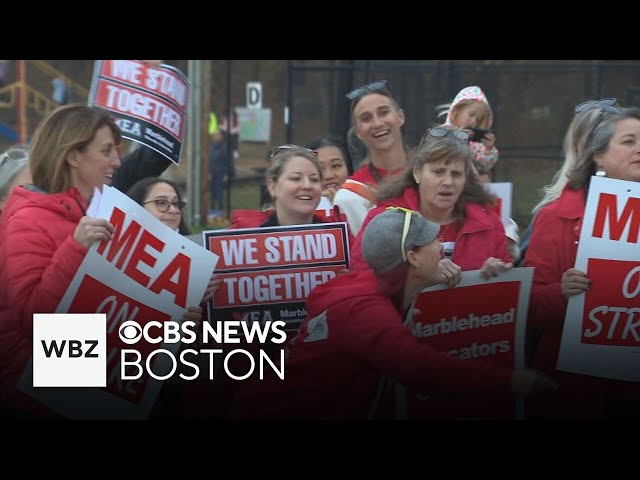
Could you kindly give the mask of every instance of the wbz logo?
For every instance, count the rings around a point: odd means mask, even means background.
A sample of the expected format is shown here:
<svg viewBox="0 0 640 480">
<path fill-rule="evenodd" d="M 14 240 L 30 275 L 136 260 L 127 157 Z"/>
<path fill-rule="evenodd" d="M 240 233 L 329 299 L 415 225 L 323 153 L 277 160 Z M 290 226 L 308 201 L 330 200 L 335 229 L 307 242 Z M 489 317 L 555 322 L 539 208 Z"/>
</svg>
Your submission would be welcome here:
<svg viewBox="0 0 640 480">
<path fill-rule="evenodd" d="M 41 341 L 46 357 L 50 358 L 54 353 L 56 357 L 60 358 L 64 356 L 65 345 L 68 345 L 68 356 L 71 358 L 77 358 L 83 356 L 87 358 L 99 358 L 98 353 L 92 353 L 98 344 L 98 340 L 88 340 L 84 341 L 84 345 L 89 345 L 90 347 L 87 351 L 83 352 L 82 348 L 83 342 L 79 340 L 62 340 L 60 344 L 55 340 L 52 340 L 48 346 L 45 340 L 41 340 Z"/>
<path fill-rule="evenodd" d="M 34 314 L 33 333 L 33 387 L 106 387 L 106 314 Z"/>
</svg>

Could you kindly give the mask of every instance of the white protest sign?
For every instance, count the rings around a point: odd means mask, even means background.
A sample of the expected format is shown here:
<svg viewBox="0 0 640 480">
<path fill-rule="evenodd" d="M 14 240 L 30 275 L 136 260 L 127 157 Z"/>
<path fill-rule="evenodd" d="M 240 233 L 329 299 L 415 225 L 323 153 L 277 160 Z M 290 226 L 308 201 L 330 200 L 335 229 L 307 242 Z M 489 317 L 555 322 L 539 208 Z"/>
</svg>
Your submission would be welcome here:
<svg viewBox="0 0 640 480">
<path fill-rule="evenodd" d="M 486 188 L 497 197 L 497 204 L 493 209 L 501 219 L 505 226 L 508 224 L 511 217 L 512 207 L 512 200 L 513 184 L 510 182 L 496 182 L 485 184 L 485 188 Z"/>
<path fill-rule="evenodd" d="M 146 418 L 163 383 L 145 375 L 134 381 L 120 380 L 120 352 L 124 347 L 119 336 L 119 325 L 130 320 L 142 325 L 152 321 L 180 320 L 188 307 L 199 305 L 219 257 L 189 240 L 162 223 L 141 206 L 116 189 L 105 185 L 96 213 L 97 218 L 106 218 L 116 227 L 112 241 L 95 243 L 91 246 L 55 313 L 106 313 L 107 363 L 107 387 L 103 389 L 33 388 L 31 377 L 32 366 L 29 362 L 18 387 L 68 418 Z M 135 346 L 144 356 L 157 348 L 162 348 L 176 353 L 181 343 L 151 345 L 141 342 Z M 158 356 L 156 364 L 159 370 L 166 368 L 166 358 Z"/>
<path fill-rule="evenodd" d="M 640 183 L 597 177 L 593 176 L 591 180 L 579 243 L 575 267 L 585 272 L 592 282 L 592 287 L 584 293 L 572 296 L 568 302 L 557 366 L 559 370 L 607 378 L 639 382 L 640 376 Z"/>
</svg>

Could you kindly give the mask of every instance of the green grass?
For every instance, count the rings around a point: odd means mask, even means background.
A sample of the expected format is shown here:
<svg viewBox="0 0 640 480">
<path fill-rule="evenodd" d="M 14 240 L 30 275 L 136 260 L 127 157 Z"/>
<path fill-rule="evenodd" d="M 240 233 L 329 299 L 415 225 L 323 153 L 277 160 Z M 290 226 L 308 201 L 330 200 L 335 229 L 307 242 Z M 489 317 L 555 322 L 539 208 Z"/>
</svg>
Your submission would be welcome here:
<svg viewBox="0 0 640 480">
<path fill-rule="evenodd" d="M 231 211 L 239 209 L 251 209 L 256 210 L 260 209 L 260 187 L 262 179 L 254 181 L 246 181 L 234 183 L 232 184 L 231 195 Z M 220 228 L 224 227 L 192 225 L 191 228 L 191 233 L 200 233 L 204 230 Z"/>
<path fill-rule="evenodd" d="M 234 183 L 231 190 L 231 210 L 240 209 L 260 209 L 260 186 L 263 180 L 262 179 L 250 182 Z"/>
</svg>

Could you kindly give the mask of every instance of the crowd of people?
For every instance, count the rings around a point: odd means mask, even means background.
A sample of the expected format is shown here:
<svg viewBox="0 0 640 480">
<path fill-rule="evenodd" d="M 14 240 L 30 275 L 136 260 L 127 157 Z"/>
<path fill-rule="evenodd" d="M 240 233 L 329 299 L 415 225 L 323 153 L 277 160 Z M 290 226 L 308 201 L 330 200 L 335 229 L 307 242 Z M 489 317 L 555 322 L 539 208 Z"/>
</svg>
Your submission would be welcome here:
<svg viewBox="0 0 640 480">
<path fill-rule="evenodd" d="M 338 136 L 320 137 L 305 146 L 282 145 L 269 152 L 265 186 L 268 204 L 257 210 L 234 210 L 230 230 L 346 222 L 350 252 L 350 269 L 314 288 L 306 299 L 307 316 L 286 347 L 286 381 L 273 376 L 230 384 L 223 382 L 205 394 L 196 388 L 194 409 L 206 417 L 223 418 L 367 419 L 396 417 L 398 405 L 393 393 L 398 385 L 435 396 L 491 402 L 496 395 L 527 397 L 526 418 L 586 418 L 639 417 L 640 389 L 637 384 L 560 371 L 556 366 L 568 300 L 592 287 L 588 274 L 574 267 L 590 181 L 595 176 L 640 182 L 640 109 L 620 107 L 614 99 L 588 101 L 577 106 L 564 140 L 564 162 L 538 204 L 521 249 L 516 225 L 504 223 L 493 209 L 497 198 L 484 187 L 498 158 L 492 110 L 484 92 L 477 86 L 464 87 L 446 108 L 446 121 L 428 128 L 417 147 L 409 147 L 402 136 L 405 114 L 392 94 L 389 83 L 381 79 L 348 92 L 352 125 L 350 131 L 367 149 L 363 165 L 354 171 L 347 146 Z M 12 415 L 51 417 L 55 413 L 14 388 L 32 352 L 32 314 L 54 311 L 91 245 L 114 236 L 114 226 L 105 220 L 86 215 L 94 190 L 110 185 L 122 190 L 164 225 L 183 235 L 190 234 L 182 214 L 186 204 L 177 184 L 159 177 L 171 162 L 143 146 L 121 160 L 117 150 L 122 140 L 119 128 L 107 113 L 98 108 L 70 104 L 58 107 L 43 118 L 30 144 L 13 148 L 0 155 L 0 398 Z M 425 288 L 440 285 L 453 290 L 467 272 L 477 270 L 486 281 L 500 276 L 519 263 L 535 269 L 527 322 L 527 348 L 533 352 L 525 369 L 461 360 L 416 337 L 408 322 L 415 299 Z M 223 177 L 230 153 L 226 127 L 212 130 L 211 168 Z M 204 308 L 223 283 L 213 270 L 200 305 L 189 306 L 182 319 L 202 323 Z M 162 418 L 166 410 L 183 409 L 182 388 L 189 394 L 189 386 L 173 385 L 181 394 L 155 413 Z M 217 207 L 223 206 L 221 177 L 214 175 L 211 187 Z"/>
</svg>

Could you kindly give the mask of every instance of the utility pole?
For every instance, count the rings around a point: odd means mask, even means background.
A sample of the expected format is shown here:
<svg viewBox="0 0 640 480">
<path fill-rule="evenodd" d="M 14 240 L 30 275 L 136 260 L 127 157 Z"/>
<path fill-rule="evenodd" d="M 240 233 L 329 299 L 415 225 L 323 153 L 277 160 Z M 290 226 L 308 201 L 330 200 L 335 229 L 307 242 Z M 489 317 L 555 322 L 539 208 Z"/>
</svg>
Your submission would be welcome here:
<svg viewBox="0 0 640 480">
<path fill-rule="evenodd" d="M 201 204 L 200 181 L 202 147 L 201 136 L 202 102 L 202 60 L 188 60 L 188 74 L 191 84 L 191 94 L 189 99 L 188 124 L 188 160 L 189 174 L 187 175 L 188 183 L 187 187 L 191 216 L 191 225 L 201 225 Z"/>
<path fill-rule="evenodd" d="M 211 60 L 203 60 L 202 85 L 202 94 L 201 111 L 202 125 L 200 134 L 202 149 L 200 176 L 201 206 L 200 210 L 201 218 L 201 226 L 206 226 L 208 219 L 210 182 L 209 181 L 209 173 L 208 156 L 210 149 L 209 120 L 209 114 L 211 110 Z"/>
<path fill-rule="evenodd" d="M 16 98 L 16 111 L 17 119 L 18 141 L 21 144 L 25 144 L 28 138 L 27 99 L 26 69 L 25 60 L 16 60 L 17 72 L 17 88 L 18 92 Z"/>
</svg>

